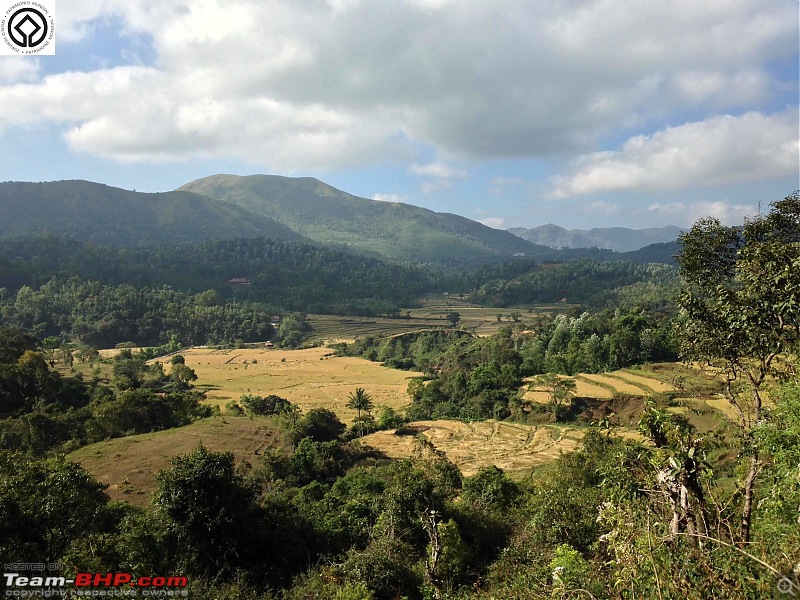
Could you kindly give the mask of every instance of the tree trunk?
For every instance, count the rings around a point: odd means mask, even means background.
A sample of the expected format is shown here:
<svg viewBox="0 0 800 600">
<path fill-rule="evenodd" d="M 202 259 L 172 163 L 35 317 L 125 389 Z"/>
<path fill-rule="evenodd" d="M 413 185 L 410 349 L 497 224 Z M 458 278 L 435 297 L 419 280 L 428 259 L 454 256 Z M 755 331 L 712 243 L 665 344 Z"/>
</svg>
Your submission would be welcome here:
<svg viewBox="0 0 800 600">
<path fill-rule="evenodd" d="M 751 462 L 749 471 L 745 480 L 744 489 L 744 499 L 742 509 L 742 518 L 741 522 L 740 543 L 742 546 L 750 542 L 750 531 L 755 482 L 758 471 L 760 466 L 758 454 L 756 452 L 751 458 Z"/>
</svg>

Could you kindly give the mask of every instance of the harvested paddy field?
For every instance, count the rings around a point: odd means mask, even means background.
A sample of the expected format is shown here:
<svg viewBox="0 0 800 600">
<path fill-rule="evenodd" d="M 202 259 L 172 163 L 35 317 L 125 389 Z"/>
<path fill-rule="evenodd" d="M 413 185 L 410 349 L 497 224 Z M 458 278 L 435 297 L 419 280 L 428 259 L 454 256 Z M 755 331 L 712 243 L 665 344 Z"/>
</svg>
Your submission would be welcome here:
<svg viewBox="0 0 800 600">
<path fill-rule="evenodd" d="M 654 392 L 669 392 L 676 391 L 675 387 L 660 380 L 640 374 L 633 373 L 629 370 L 625 369 L 625 370 L 616 371 L 614 374 L 632 383 L 641 385 L 652 390 Z"/>
<path fill-rule="evenodd" d="M 98 480 L 109 485 L 107 492 L 112 499 L 125 501 L 142 506 L 147 504 L 154 489 L 156 471 L 170 466 L 170 459 L 178 455 L 190 453 L 202 443 L 208 449 L 216 451 L 228 450 L 235 454 L 238 464 L 246 460 L 252 461 L 255 455 L 271 448 L 283 447 L 286 443 L 282 432 L 274 427 L 266 418 L 231 417 L 227 416 L 204 419 L 187 426 L 163 431 L 114 439 L 85 446 L 68 455 L 69 459 L 79 463 Z"/>
<path fill-rule="evenodd" d="M 568 304 L 541 305 L 532 310 L 490 308 L 471 303 L 456 296 L 433 295 L 423 298 L 419 307 L 400 310 L 396 318 L 378 317 L 360 317 L 333 315 L 309 314 L 307 319 L 313 328 L 313 337 L 324 342 L 351 342 L 357 338 L 366 336 L 385 337 L 401 333 L 437 328 L 448 328 L 452 327 L 447 315 L 453 312 L 458 312 L 461 318 L 456 327 L 463 327 L 480 336 L 495 334 L 502 328 L 514 322 L 512 315 L 517 312 L 519 318 L 524 320 L 533 314 L 562 312 L 570 308 Z"/>
<path fill-rule="evenodd" d="M 385 406 L 401 410 L 411 402 L 407 394 L 408 381 L 420 373 L 391 369 L 364 359 L 349 357 L 335 357 L 329 348 L 315 348 L 300 350 L 254 349 L 216 350 L 205 348 L 194 348 L 182 352 L 187 365 L 195 370 L 198 377 L 196 388 L 206 392 L 208 402 L 223 407 L 232 400 L 238 400 L 242 394 L 268 395 L 273 394 L 283 397 L 297 404 L 305 411 L 315 408 L 325 408 L 334 411 L 344 423 L 351 423 L 357 413 L 345 407 L 349 395 L 359 388 L 363 388 L 370 394 L 376 407 Z"/>
<path fill-rule="evenodd" d="M 467 476 L 475 474 L 480 468 L 493 465 L 509 472 L 527 471 L 538 465 L 551 462 L 561 454 L 575 449 L 585 433 L 584 429 L 565 426 L 544 426 L 490 421 L 465 423 L 457 421 L 415 421 L 399 431 L 382 431 L 364 437 L 363 442 L 381 451 L 391 458 L 407 458 L 411 456 L 415 445 L 415 433 L 419 433 L 445 454 Z M 409 435 L 401 435 L 405 431 Z"/>
<path fill-rule="evenodd" d="M 643 387 L 627 382 L 621 377 L 615 377 L 611 374 L 580 374 L 581 379 L 591 384 L 598 384 L 602 387 L 613 388 L 617 393 L 635 395 L 642 395 L 647 393 Z"/>
</svg>

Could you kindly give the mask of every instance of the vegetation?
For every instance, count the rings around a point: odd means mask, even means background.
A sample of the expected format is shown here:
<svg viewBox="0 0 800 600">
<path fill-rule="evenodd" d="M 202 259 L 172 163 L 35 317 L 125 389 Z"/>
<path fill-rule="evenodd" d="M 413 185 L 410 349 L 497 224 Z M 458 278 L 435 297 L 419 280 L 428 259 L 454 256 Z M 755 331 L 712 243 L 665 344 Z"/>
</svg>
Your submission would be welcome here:
<svg viewBox="0 0 800 600">
<path fill-rule="evenodd" d="M 796 374 L 800 328 L 800 195 L 775 203 L 769 214 L 732 229 L 706 219 L 682 236 L 679 263 L 683 282 L 677 315 L 646 282 L 617 293 L 621 306 L 553 315 L 514 312 L 499 334 L 483 337 L 452 327 L 360 340 L 337 351 L 423 373 L 410 381 L 408 418 L 508 419 L 505 429 L 536 416 L 521 392 L 527 378 L 546 392 L 557 420 L 571 417 L 561 410 L 579 390 L 585 375 L 680 356 L 696 366 L 675 367 L 675 388 L 692 389 L 707 384 L 689 379 L 699 363 L 719 376 L 732 422 L 676 408 L 677 391 L 662 392 L 629 374 L 639 435 L 617 435 L 608 419 L 519 430 L 530 437 L 573 435 L 566 452 L 517 481 L 495 465 L 463 474 L 414 422 L 387 436 L 416 435 L 410 458 L 392 459 L 365 446 L 363 434 L 375 425 L 373 396 L 357 383 L 341 394 L 356 416 L 350 431 L 335 412 L 320 405 L 302 412 L 289 395 L 245 393 L 217 421 L 253 422 L 243 457 L 202 445 L 178 454 L 155 476 L 153 497 L 145 507 L 111 501 L 96 477 L 58 453 L 94 442 L 150 432 L 140 443 L 163 436 L 162 430 L 213 421 L 198 389 L 202 382 L 193 352 L 172 355 L 167 366 L 125 348 L 90 379 L 75 376 L 75 359 L 97 365 L 99 356 L 86 345 L 69 346 L 60 335 L 97 331 L 104 318 L 132 341 L 149 335 L 176 351 L 182 340 L 214 330 L 207 322 L 241 332 L 263 324 L 264 306 L 210 289 L 192 293 L 163 287 L 58 279 L 2 297 L 2 316 L 40 334 L 0 327 L 0 560 L 61 563 L 65 577 L 79 571 L 185 575 L 192 597 L 262 600 L 321 598 L 363 599 L 616 598 L 761 598 L 798 590 L 800 478 L 800 388 Z M 501 301 L 534 293 L 537 285 L 554 292 L 565 272 L 507 266 L 517 284 L 484 288 Z M 582 262 L 571 265 L 589 281 L 624 286 L 628 266 L 602 267 Z M 308 325 L 302 315 L 282 314 L 277 333 L 284 342 Z M 262 368 L 261 355 L 219 355 L 251 374 Z M 380 422 L 398 426 L 404 415 L 382 410 Z M 501 434 L 500 423 L 482 423 L 487 437 Z M 610 302 L 613 296 L 586 294 L 587 302 Z M 308 371 L 311 360 L 291 366 Z"/>
</svg>

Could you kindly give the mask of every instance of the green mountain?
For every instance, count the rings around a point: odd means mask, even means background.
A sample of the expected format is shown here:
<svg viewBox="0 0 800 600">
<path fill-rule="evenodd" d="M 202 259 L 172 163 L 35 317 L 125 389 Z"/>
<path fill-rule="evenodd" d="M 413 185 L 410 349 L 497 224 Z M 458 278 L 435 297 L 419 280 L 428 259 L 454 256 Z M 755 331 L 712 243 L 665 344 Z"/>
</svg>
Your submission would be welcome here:
<svg viewBox="0 0 800 600">
<path fill-rule="evenodd" d="M 41 183 L 8 182 L 0 184 L 0 238 L 46 233 L 64 234 L 79 240 L 104 245 L 128 247 L 170 243 L 184 243 L 233 238 L 262 237 L 288 241 L 301 240 L 302 236 L 267 216 L 254 215 L 239 207 L 189 192 L 143 193 L 120 189 L 101 184 L 78 180 Z"/>
<path fill-rule="evenodd" d="M 312 240 L 322 243 L 341 245 L 360 252 L 369 252 L 394 260 L 457 265 L 509 258 L 515 255 L 535 255 L 542 249 L 508 232 L 493 229 L 461 216 L 436 212 L 403 203 L 375 201 L 351 195 L 313 178 L 294 178 L 264 175 L 243 176 L 214 175 L 185 184 L 178 190 L 198 193 L 235 205 L 257 214 L 274 219 Z"/>
</svg>

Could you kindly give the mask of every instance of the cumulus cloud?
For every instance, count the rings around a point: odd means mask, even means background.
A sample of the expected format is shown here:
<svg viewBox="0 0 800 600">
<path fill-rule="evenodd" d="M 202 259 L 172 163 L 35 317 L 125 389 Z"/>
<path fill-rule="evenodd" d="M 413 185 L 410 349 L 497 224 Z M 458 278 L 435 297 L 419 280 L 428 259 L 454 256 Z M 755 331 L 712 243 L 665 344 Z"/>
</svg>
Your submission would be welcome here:
<svg viewBox="0 0 800 600">
<path fill-rule="evenodd" d="M 482 219 L 478 220 L 478 222 L 489 227 L 497 229 L 505 229 L 505 219 L 502 217 L 489 217 Z"/>
<path fill-rule="evenodd" d="M 4 56 L 0 61 L 0 85 L 4 84 L 33 81 L 38 78 L 40 70 L 40 59 L 33 57 L 8 57 Z"/>
<path fill-rule="evenodd" d="M 426 193 L 441 189 L 445 189 L 453 185 L 455 180 L 466 177 L 467 173 L 462 169 L 456 168 L 441 162 L 433 162 L 425 164 L 414 163 L 409 168 L 409 172 L 418 177 L 423 179 L 422 190 Z"/>
<path fill-rule="evenodd" d="M 700 219 L 706 217 L 718 218 L 723 224 L 730 225 L 742 224 L 745 218 L 755 216 L 758 212 L 755 206 L 732 204 L 727 201 L 701 201 L 693 203 L 684 203 L 680 202 L 670 203 L 653 203 L 647 207 L 647 214 L 658 216 L 664 222 L 675 223 L 682 226 L 688 226 Z"/>
<path fill-rule="evenodd" d="M 280 169 L 331 168 L 404 157 L 422 144 L 453 157 L 550 156 L 591 150 L 601 135 L 691 106 L 710 104 L 720 110 L 770 98 L 783 83 L 767 70 L 768 62 L 796 54 L 796 5 L 748 0 L 713 1 L 673 0 L 632 5 L 628 0 L 564 0 L 560 2 L 475 2 L 464 0 L 336 0 L 304 2 L 273 0 L 175 0 L 170 2 L 89 0 L 65 7 L 58 15 L 72 46 L 91 37 L 93 25 L 104 19 L 118 19 L 124 31 L 152 39 L 155 62 L 129 79 L 112 69 L 69 73 L 27 85 L 19 78 L 0 88 L 1 119 L 6 126 L 27 121 L 20 111 L 5 112 L 11 98 L 30 98 L 42 116 L 60 125 L 74 148 L 120 160 L 157 161 L 191 157 L 236 158 Z M 439 185 L 448 178 L 429 176 L 427 186 Z"/>
<path fill-rule="evenodd" d="M 726 115 L 665 129 L 648 136 L 636 136 L 627 140 L 620 150 L 594 153 L 576 159 L 572 173 L 554 178 L 552 196 L 559 198 L 602 192 L 630 190 L 652 191 L 700 186 L 722 185 L 782 177 L 797 174 L 800 151 L 798 140 L 798 116 L 795 108 L 778 114 L 767 115 L 752 111 L 737 117 Z"/>
<path fill-rule="evenodd" d="M 396 194 L 391 194 L 377 193 L 372 196 L 373 201 L 374 200 L 386 202 L 403 202 L 404 200 L 403 196 Z"/>
</svg>

